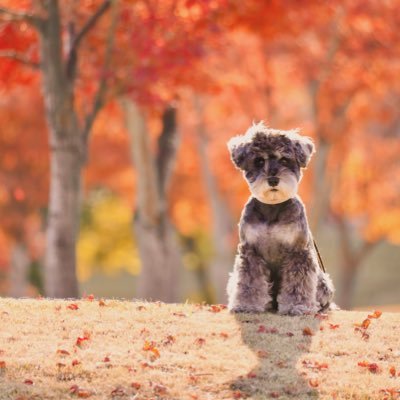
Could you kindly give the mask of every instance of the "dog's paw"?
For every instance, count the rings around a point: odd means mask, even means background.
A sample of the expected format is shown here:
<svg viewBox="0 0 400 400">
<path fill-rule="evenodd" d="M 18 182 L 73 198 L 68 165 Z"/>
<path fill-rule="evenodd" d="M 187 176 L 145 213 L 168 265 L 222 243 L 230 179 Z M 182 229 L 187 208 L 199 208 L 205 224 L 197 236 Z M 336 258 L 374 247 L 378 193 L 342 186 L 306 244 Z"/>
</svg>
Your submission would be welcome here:
<svg viewBox="0 0 400 400">
<path fill-rule="evenodd" d="M 278 309 L 278 313 L 282 315 L 289 315 L 294 316 L 305 315 L 309 315 L 317 313 L 318 309 L 316 306 L 313 306 L 301 304 L 294 304 L 285 305 L 279 304 Z"/>
</svg>

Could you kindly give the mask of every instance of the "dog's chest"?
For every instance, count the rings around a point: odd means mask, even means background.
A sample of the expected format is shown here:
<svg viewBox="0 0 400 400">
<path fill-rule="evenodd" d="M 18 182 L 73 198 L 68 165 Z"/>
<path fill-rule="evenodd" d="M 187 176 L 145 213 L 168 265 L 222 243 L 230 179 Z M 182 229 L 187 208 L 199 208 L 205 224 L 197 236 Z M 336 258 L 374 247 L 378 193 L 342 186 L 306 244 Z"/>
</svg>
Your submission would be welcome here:
<svg viewBox="0 0 400 400">
<path fill-rule="evenodd" d="M 254 245 L 264 258 L 272 260 L 271 261 L 280 259 L 283 255 L 282 252 L 287 251 L 288 248 L 296 247 L 299 243 L 304 235 L 304 233 L 300 225 L 296 223 L 278 224 L 271 225 L 261 222 L 256 223 L 250 223 L 244 224 L 243 229 L 244 238 L 247 243 Z"/>
</svg>

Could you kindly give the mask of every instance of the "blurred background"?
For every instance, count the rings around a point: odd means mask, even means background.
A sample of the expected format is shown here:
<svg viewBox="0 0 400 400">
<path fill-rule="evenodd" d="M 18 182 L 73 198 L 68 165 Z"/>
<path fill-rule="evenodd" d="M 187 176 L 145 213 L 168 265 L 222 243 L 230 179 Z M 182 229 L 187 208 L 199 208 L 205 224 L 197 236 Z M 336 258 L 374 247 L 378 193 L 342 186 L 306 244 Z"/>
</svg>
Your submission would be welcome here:
<svg viewBox="0 0 400 400">
<path fill-rule="evenodd" d="M 245 132 L 252 122 L 262 120 L 275 129 L 301 128 L 303 134 L 313 137 L 318 150 L 303 178 L 300 194 L 306 203 L 310 224 L 326 266 L 337 287 L 337 303 L 344 308 L 387 305 L 394 310 L 400 302 L 400 27 L 399 0 L 298 1 L 218 0 L 0 0 L 0 296 L 26 296 L 75 297 L 93 293 L 96 297 L 139 298 L 168 301 L 226 302 L 225 287 L 238 242 L 237 223 L 249 193 L 240 172 L 233 167 L 225 144 L 230 137 Z"/>
</svg>

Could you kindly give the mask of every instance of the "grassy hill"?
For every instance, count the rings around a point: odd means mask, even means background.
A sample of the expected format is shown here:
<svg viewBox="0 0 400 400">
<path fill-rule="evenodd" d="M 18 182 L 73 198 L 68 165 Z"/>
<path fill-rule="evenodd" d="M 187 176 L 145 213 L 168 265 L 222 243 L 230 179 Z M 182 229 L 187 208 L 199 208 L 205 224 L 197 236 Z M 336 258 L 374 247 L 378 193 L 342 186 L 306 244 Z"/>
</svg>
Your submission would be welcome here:
<svg viewBox="0 0 400 400">
<path fill-rule="evenodd" d="M 181 399 L 185 400 L 228 399 L 400 399 L 400 314 L 391 313 L 375 314 L 366 321 L 368 312 L 334 312 L 327 316 L 283 317 L 271 314 L 253 315 L 231 315 L 221 306 L 129 302 L 89 299 L 77 301 L 0 299 L 0 399 L 26 400 L 53 399 Z"/>
</svg>

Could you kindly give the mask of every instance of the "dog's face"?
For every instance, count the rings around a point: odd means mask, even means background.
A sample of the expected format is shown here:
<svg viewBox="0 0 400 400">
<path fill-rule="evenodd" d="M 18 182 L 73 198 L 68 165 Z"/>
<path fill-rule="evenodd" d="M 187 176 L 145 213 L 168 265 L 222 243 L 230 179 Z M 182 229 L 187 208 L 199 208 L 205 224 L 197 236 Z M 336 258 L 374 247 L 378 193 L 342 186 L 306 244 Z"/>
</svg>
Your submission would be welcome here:
<svg viewBox="0 0 400 400">
<path fill-rule="evenodd" d="M 306 167 L 314 151 L 314 146 L 310 138 L 299 135 L 296 131 L 280 131 L 267 128 L 262 122 L 251 127 L 244 135 L 235 137 L 230 140 L 228 145 L 233 163 L 242 170 L 253 196 L 261 202 L 269 204 L 278 204 L 294 197 L 297 193 L 299 182 L 302 176 L 302 169 Z"/>
</svg>

